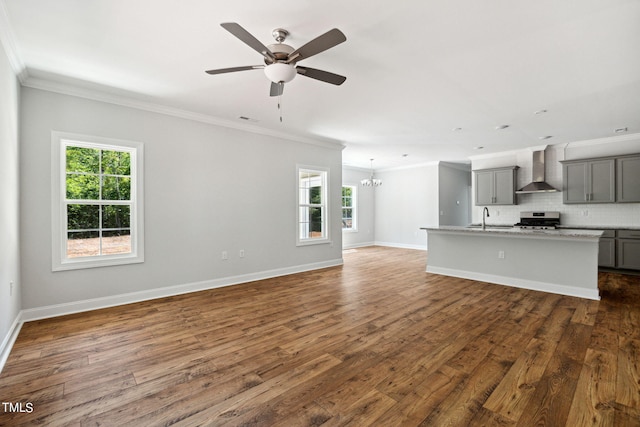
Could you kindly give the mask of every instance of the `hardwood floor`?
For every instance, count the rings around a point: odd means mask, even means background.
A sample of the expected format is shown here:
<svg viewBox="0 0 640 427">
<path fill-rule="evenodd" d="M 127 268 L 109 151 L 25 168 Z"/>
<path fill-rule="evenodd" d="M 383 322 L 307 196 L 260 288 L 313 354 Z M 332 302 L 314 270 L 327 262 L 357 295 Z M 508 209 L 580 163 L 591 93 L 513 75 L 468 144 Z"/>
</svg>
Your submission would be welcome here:
<svg viewBox="0 0 640 427">
<path fill-rule="evenodd" d="M 0 379 L 1 402 L 32 403 L 33 412 L 6 412 L 0 406 L 0 425 L 146 426 L 151 425 L 247 425 L 506 426 L 640 426 L 640 277 L 606 273 L 600 275 L 601 302 L 591 301 L 424 273 L 426 254 L 421 251 L 373 247 L 346 252 L 344 266 L 24 324 Z"/>
</svg>

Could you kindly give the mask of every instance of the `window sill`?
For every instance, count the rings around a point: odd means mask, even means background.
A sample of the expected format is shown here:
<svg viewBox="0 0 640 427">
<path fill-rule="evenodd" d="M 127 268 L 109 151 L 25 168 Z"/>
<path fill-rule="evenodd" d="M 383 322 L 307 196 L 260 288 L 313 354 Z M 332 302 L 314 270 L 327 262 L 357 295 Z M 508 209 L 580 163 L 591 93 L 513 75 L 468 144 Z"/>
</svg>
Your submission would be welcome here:
<svg viewBox="0 0 640 427">
<path fill-rule="evenodd" d="M 56 263 L 52 266 L 52 272 L 93 268 L 115 266 L 132 264 L 145 262 L 143 256 L 130 256 L 99 257 L 97 258 L 77 259 L 69 260 Z"/>
<path fill-rule="evenodd" d="M 330 240 L 325 238 L 326 239 L 316 239 L 310 240 L 312 239 L 300 241 L 297 242 L 296 246 L 300 247 L 303 246 L 308 246 L 326 244 L 330 244 L 334 243 Z"/>
</svg>

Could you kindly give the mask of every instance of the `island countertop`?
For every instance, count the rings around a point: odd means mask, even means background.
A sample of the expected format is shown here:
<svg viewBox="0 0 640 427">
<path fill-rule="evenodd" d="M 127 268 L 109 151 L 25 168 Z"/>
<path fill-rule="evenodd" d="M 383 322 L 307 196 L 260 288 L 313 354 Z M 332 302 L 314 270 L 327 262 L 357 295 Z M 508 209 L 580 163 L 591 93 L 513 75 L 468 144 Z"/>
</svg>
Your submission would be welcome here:
<svg viewBox="0 0 640 427">
<path fill-rule="evenodd" d="M 517 227 L 491 226 L 486 226 L 485 230 L 478 226 L 436 226 L 434 227 L 421 227 L 421 229 L 428 231 L 466 233 L 471 233 L 493 235 L 500 235 L 524 237 L 555 238 L 573 238 L 598 239 L 603 234 L 603 230 L 581 229 L 525 229 Z"/>
</svg>

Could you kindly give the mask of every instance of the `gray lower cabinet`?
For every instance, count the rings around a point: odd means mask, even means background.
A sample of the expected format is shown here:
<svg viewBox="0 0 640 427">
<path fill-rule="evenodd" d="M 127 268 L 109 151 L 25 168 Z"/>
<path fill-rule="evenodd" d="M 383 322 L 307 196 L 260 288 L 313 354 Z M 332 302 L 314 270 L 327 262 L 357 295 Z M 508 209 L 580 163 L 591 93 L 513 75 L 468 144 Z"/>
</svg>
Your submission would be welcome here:
<svg viewBox="0 0 640 427">
<path fill-rule="evenodd" d="M 605 230 L 599 242 L 598 266 L 604 267 L 615 268 L 616 266 L 616 249 L 615 230 Z"/>
<path fill-rule="evenodd" d="M 616 249 L 616 268 L 633 269 L 640 270 L 640 231 L 630 230 L 617 230 Z"/>
<path fill-rule="evenodd" d="M 475 205 L 483 206 L 490 205 L 512 205 L 516 204 L 515 192 L 516 176 L 517 167 L 502 168 L 481 170 L 474 171 L 475 177 Z"/>
</svg>

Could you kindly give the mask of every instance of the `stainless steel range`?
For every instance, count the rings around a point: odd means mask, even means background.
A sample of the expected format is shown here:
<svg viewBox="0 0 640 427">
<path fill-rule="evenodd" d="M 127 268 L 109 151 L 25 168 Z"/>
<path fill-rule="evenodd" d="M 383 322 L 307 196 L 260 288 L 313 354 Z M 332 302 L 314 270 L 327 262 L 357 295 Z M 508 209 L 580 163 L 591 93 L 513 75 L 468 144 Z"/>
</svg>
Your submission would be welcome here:
<svg viewBox="0 0 640 427">
<path fill-rule="evenodd" d="M 526 211 L 520 213 L 520 222 L 515 224 L 514 227 L 518 227 L 528 229 L 555 229 L 560 223 L 560 212 L 538 212 Z"/>
</svg>

